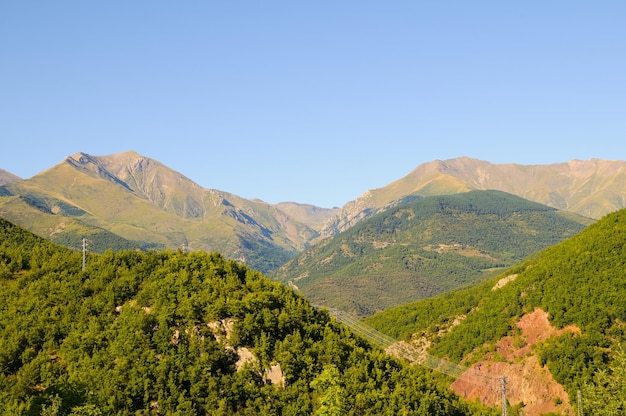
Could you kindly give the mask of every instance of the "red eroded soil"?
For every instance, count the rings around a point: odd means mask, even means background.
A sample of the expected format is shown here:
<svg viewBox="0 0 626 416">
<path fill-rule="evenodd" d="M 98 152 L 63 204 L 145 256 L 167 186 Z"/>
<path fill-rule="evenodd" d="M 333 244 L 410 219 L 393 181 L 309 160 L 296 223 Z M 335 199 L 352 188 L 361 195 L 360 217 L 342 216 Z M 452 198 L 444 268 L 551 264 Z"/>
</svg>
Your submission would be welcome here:
<svg viewBox="0 0 626 416">
<path fill-rule="evenodd" d="M 474 365 L 451 385 L 452 390 L 469 400 L 478 400 L 486 405 L 497 406 L 502 402 L 501 378 L 505 375 L 506 385 L 506 396 L 511 406 L 524 402 L 523 414 L 529 416 L 539 415 L 550 412 L 555 412 L 565 415 L 573 415 L 574 411 L 569 403 L 569 398 L 563 387 L 555 381 L 548 369 L 539 365 L 538 359 L 531 349 L 533 345 L 552 336 L 559 335 L 565 331 L 580 332 L 579 328 L 569 327 L 557 331 L 548 320 L 548 314 L 537 308 L 534 312 L 523 316 L 517 324 L 521 331 L 521 338 L 505 337 L 496 344 L 496 350 Z"/>
</svg>

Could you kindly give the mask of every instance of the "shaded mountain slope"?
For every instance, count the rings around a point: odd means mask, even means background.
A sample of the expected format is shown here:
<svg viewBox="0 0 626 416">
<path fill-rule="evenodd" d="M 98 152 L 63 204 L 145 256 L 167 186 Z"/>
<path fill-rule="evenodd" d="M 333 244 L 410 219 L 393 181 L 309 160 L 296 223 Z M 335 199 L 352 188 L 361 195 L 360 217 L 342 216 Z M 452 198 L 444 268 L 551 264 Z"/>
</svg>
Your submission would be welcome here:
<svg viewBox="0 0 626 416">
<path fill-rule="evenodd" d="M 103 253 L 107 250 L 116 250 L 137 248 L 142 249 L 164 248 L 167 240 L 161 239 L 156 234 L 145 239 L 143 235 L 137 235 L 141 240 L 134 241 L 123 238 L 112 232 L 95 225 L 89 225 L 76 217 L 82 211 L 71 205 L 65 204 L 57 200 L 53 200 L 51 206 L 45 200 L 26 196 L 0 196 L 0 216 L 15 223 L 21 224 L 26 228 L 37 231 L 41 235 L 57 243 L 73 249 L 81 249 L 85 238 L 89 252 Z M 155 241 L 151 243 L 146 240 Z"/>
<path fill-rule="evenodd" d="M 380 310 L 477 282 L 539 250 L 556 243 L 582 230 L 589 220 L 579 216 L 576 220 L 562 215 L 553 208 L 498 191 L 472 191 L 455 195 L 429 197 L 398 205 L 359 223 L 343 233 L 316 244 L 282 266 L 271 275 L 276 279 L 293 285 L 314 303 L 367 315 Z"/>
</svg>

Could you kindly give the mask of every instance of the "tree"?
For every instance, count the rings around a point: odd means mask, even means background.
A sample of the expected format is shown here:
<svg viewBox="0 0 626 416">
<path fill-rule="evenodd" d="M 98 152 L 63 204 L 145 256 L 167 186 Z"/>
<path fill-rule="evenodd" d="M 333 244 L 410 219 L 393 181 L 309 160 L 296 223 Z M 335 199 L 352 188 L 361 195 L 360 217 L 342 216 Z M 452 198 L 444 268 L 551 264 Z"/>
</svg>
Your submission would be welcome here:
<svg viewBox="0 0 626 416">
<path fill-rule="evenodd" d="M 595 373 L 591 383 L 585 385 L 583 396 L 584 408 L 587 414 L 613 416 L 624 415 L 626 412 L 626 352 L 623 346 L 619 346 L 616 350 L 612 363 L 607 370 L 602 369 Z"/>
<path fill-rule="evenodd" d="M 83 406 L 79 406 L 72 408 L 72 410 L 69 416 L 102 416 L 103 414 L 96 406 L 92 405 L 85 405 Z"/>
<path fill-rule="evenodd" d="M 58 395 L 56 395 L 51 398 L 51 402 L 49 406 L 45 405 L 42 406 L 41 413 L 42 416 L 56 416 L 61 414 L 62 400 Z"/>
<path fill-rule="evenodd" d="M 340 373 L 336 366 L 332 365 L 324 366 L 323 372 L 311 382 L 311 386 L 319 395 L 317 408 L 314 415 L 319 416 L 337 416 L 345 414 L 344 403 L 344 390 L 340 383 Z"/>
</svg>

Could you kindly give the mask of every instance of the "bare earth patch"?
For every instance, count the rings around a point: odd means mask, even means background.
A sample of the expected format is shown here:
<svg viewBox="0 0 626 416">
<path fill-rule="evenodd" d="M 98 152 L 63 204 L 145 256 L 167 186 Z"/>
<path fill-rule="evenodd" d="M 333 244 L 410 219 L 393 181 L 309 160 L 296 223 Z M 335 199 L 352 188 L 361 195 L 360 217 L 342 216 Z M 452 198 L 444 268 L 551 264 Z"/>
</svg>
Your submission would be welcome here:
<svg viewBox="0 0 626 416">
<path fill-rule="evenodd" d="M 513 274 L 502 278 L 493 286 L 491 290 L 494 291 L 501 288 L 509 282 L 514 280 L 517 278 L 517 274 Z"/>
<path fill-rule="evenodd" d="M 253 365 L 258 361 L 254 355 L 248 348 L 244 347 L 236 348 L 236 352 L 238 356 L 238 360 L 236 363 L 237 372 L 241 370 L 245 364 L 249 364 Z"/>
<path fill-rule="evenodd" d="M 475 248 L 468 246 L 462 245 L 458 243 L 448 244 L 428 245 L 424 247 L 425 250 L 434 251 L 441 254 L 448 252 L 454 252 L 458 254 L 469 258 L 472 257 L 476 257 L 485 258 L 494 261 L 499 260 Z"/>
<path fill-rule="evenodd" d="M 572 327 L 556 330 L 548 320 L 548 314 L 539 308 L 531 313 L 523 316 L 517 324 L 522 334 L 518 337 L 509 336 L 502 339 L 496 344 L 496 350 L 469 368 L 467 377 L 462 376 L 451 385 L 452 390 L 468 400 L 477 400 L 489 406 L 498 406 L 501 402 L 501 390 L 498 381 L 502 376 L 506 376 L 507 399 L 511 405 L 524 404 L 523 415 L 533 416 L 551 412 L 567 415 L 573 415 L 574 411 L 569 403 L 568 395 L 562 386 L 556 382 L 547 368 L 539 365 L 538 357 L 532 351 L 533 345 L 552 336 L 557 336 L 568 331 L 580 333 L 578 328 Z M 486 380 L 493 380 L 492 385 L 487 385 Z"/>
<path fill-rule="evenodd" d="M 272 363 L 269 368 L 262 370 L 258 368 L 259 361 L 252 351 L 245 347 L 234 348 L 229 342 L 235 322 L 231 317 L 220 321 L 209 322 L 207 325 L 212 331 L 217 341 L 237 354 L 238 358 L 237 362 L 235 363 L 237 371 L 240 371 L 244 366 L 248 365 L 257 368 L 266 382 L 276 386 L 285 386 L 285 378 L 279 363 Z M 175 331 L 176 341 L 178 340 L 178 331 Z"/>
<path fill-rule="evenodd" d="M 285 379 L 280 364 L 274 363 L 264 372 L 265 380 L 269 382 L 270 384 L 278 386 L 285 386 Z"/>
</svg>

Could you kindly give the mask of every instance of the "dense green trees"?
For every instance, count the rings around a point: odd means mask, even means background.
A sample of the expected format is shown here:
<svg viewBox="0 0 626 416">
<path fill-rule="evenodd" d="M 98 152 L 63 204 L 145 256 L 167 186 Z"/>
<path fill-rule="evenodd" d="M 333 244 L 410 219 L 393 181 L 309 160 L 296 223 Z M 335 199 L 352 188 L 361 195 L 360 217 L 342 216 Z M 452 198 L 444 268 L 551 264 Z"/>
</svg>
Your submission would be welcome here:
<svg viewBox="0 0 626 416">
<path fill-rule="evenodd" d="M 137 415 L 144 414 L 195 415 L 307 415 L 337 409 L 356 415 L 451 415 L 490 414 L 490 410 L 472 407 L 438 384 L 422 368 L 406 367 L 352 334 L 323 311 L 316 310 L 299 295 L 243 265 L 223 258 L 219 253 L 148 252 L 126 251 L 90 255 L 86 270 L 81 272 L 82 255 L 42 240 L 0 219 L 0 415 Z M 268 382 L 265 370 L 279 364 L 283 381 Z M 256 359 L 241 363 L 244 350 L 251 351 Z"/>
<path fill-rule="evenodd" d="M 593 377 L 591 381 L 584 386 L 582 392 L 584 407 L 586 414 L 613 416 L 617 416 L 626 414 L 626 351 L 623 346 L 619 346 L 615 351 L 614 356 L 608 368 L 599 370 Z"/>
<path fill-rule="evenodd" d="M 338 369 L 333 364 L 325 367 L 318 377 L 311 382 L 311 386 L 314 390 L 318 397 L 318 403 L 317 408 L 314 414 L 317 416 L 338 416 L 346 414 L 345 403 L 344 405 L 345 391 L 340 383 L 341 376 Z"/>
</svg>

